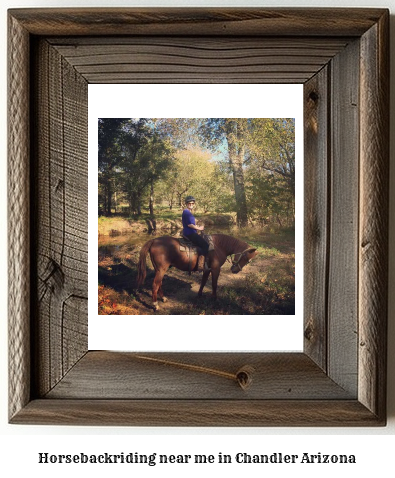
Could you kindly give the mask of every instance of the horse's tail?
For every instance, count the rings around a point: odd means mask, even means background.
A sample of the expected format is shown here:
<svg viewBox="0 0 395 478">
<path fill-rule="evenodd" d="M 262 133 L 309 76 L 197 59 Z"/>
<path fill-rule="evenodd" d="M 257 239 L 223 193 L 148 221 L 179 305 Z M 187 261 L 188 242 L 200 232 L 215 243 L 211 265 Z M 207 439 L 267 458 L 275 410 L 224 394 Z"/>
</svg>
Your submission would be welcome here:
<svg viewBox="0 0 395 478">
<path fill-rule="evenodd" d="M 146 257 L 149 250 L 154 240 L 155 239 L 152 239 L 145 243 L 142 248 L 141 248 L 139 261 L 138 266 L 138 288 L 140 288 L 144 282 L 144 281 L 146 277 Z"/>
</svg>

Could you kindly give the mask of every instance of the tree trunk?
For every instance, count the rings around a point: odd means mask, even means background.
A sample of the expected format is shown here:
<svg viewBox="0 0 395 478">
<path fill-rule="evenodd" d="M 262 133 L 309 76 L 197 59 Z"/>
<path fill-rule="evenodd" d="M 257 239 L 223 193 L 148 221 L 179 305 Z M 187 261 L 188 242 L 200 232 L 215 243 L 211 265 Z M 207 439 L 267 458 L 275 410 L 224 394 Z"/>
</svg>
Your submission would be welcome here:
<svg viewBox="0 0 395 478">
<path fill-rule="evenodd" d="M 136 194 L 136 200 L 137 212 L 137 216 L 141 216 L 142 212 L 141 205 L 141 191 L 138 191 Z"/>
<path fill-rule="evenodd" d="M 233 169 L 234 185 L 236 202 L 237 210 L 237 223 L 239 227 L 243 227 L 247 226 L 248 220 L 247 202 L 246 199 L 244 178 L 244 174 L 242 166 L 242 158 L 238 155 L 232 169 Z"/>
<path fill-rule="evenodd" d="M 171 210 L 173 209 L 174 193 L 173 191 L 172 193 L 169 200 L 169 209 Z"/>
<path fill-rule="evenodd" d="M 150 196 L 149 204 L 150 216 L 153 217 L 154 215 L 154 183 L 153 179 L 151 179 Z"/>
<path fill-rule="evenodd" d="M 183 208 L 183 196 L 187 191 L 187 189 L 186 189 L 180 193 L 176 193 L 178 197 L 178 200 L 180 208 Z"/>
<path fill-rule="evenodd" d="M 106 215 L 107 213 L 107 190 L 105 185 L 104 184 L 103 201 L 103 210 L 102 208 L 103 215 Z"/>
<path fill-rule="evenodd" d="M 137 193 L 134 191 L 133 191 L 130 196 L 130 209 L 132 213 L 132 215 L 137 215 L 138 213 L 138 202 Z"/>
<path fill-rule="evenodd" d="M 281 227 L 282 227 L 282 223 L 278 214 L 279 213 L 276 213 L 276 217 L 277 221 L 280 226 Z"/>
<path fill-rule="evenodd" d="M 135 212 L 134 209 L 134 199 L 132 194 L 129 194 L 129 209 L 130 213 L 129 211 L 130 216 L 133 216 Z"/>
<path fill-rule="evenodd" d="M 107 186 L 107 206 L 106 215 L 107 217 L 111 216 L 111 212 L 112 196 L 112 192 L 111 188 L 110 181 L 108 181 Z"/>
<path fill-rule="evenodd" d="M 237 219 L 237 225 L 240 227 L 245 227 L 248 223 L 248 216 L 244 177 L 243 164 L 245 149 L 244 139 L 241 131 L 238 131 L 238 126 L 237 121 L 229 121 L 226 125 L 226 137 L 228 146 L 229 158 L 233 174 L 236 205 Z"/>
</svg>

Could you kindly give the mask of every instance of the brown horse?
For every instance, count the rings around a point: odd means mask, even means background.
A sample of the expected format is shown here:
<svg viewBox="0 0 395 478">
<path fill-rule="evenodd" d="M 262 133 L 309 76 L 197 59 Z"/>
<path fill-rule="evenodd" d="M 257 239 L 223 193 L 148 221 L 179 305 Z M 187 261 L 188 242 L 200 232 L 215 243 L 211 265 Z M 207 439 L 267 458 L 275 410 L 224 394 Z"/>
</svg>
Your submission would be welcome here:
<svg viewBox="0 0 395 478">
<path fill-rule="evenodd" d="M 140 257 L 138 267 L 138 287 L 140 288 L 144 281 L 146 276 L 146 258 L 148 251 L 155 270 L 155 276 L 152 288 L 152 296 L 153 306 L 155 310 L 159 309 L 157 300 L 157 296 L 166 302 L 166 297 L 164 297 L 162 287 L 162 280 L 169 267 L 173 266 L 180 270 L 186 271 L 195 269 L 198 258 L 198 255 L 193 255 L 190 262 L 189 256 L 187 252 L 180 251 L 179 242 L 176 238 L 169 236 L 163 236 L 151 240 L 145 243 L 140 252 Z M 217 285 L 221 267 L 225 262 L 228 256 L 234 254 L 231 269 L 232 273 L 237 273 L 257 255 L 256 249 L 251 247 L 245 242 L 224 234 L 213 234 L 212 237 L 215 250 L 208 253 L 208 260 L 209 270 L 204 271 L 198 295 L 201 296 L 204 287 L 209 277 L 210 273 L 212 274 L 212 297 L 216 298 Z"/>
</svg>

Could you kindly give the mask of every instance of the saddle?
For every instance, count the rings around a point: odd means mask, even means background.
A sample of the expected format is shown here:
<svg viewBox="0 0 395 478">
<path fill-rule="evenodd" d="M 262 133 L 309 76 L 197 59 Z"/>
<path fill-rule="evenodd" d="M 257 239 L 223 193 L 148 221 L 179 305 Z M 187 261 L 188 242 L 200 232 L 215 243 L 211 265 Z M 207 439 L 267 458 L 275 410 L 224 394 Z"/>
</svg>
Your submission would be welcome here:
<svg viewBox="0 0 395 478">
<path fill-rule="evenodd" d="M 202 252 L 201 248 L 190 241 L 187 236 L 182 235 L 178 240 L 179 242 L 179 251 L 188 253 L 189 261 L 189 266 L 188 271 L 190 276 L 192 271 L 191 266 L 192 256 L 194 255 L 201 256 Z M 209 244 L 208 252 L 214 250 L 214 246 L 213 241 L 211 235 L 202 234 L 203 239 Z M 197 267 L 197 264 L 195 268 L 193 271 L 195 271 Z"/>
</svg>

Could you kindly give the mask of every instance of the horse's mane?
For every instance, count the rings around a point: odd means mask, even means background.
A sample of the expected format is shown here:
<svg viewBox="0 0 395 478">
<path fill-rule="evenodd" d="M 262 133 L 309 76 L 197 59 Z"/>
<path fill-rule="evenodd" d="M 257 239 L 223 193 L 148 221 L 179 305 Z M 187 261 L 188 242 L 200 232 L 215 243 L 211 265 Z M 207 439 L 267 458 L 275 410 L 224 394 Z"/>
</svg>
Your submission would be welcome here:
<svg viewBox="0 0 395 478">
<path fill-rule="evenodd" d="M 248 243 L 247 243 L 236 238 L 235 237 L 223 234 L 213 234 L 212 236 L 215 245 L 222 249 L 228 255 L 238 252 L 240 252 L 248 248 Z"/>
</svg>

